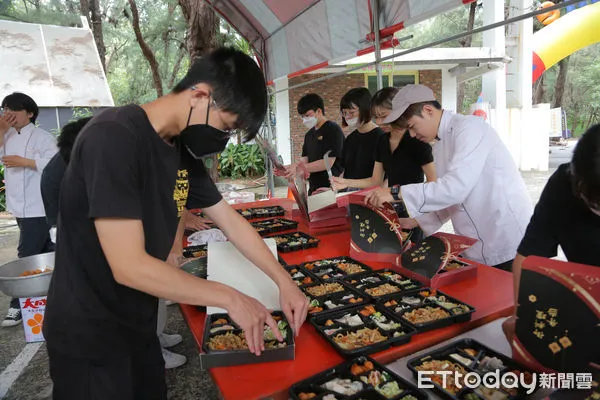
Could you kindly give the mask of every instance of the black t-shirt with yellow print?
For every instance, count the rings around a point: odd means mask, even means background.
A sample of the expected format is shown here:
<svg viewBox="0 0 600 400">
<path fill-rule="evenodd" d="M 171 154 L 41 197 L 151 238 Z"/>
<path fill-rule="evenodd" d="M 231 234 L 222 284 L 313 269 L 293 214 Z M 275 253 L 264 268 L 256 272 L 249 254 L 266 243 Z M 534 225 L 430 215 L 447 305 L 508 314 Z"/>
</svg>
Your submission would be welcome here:
<svg viewBox="0 0 600 400">
<path fill-rule="evenodd" d="M 115 279 L 99 240 L 95 225 L 95 218 L 140 220 L 143 228 L 145 250 L 149 255 L 165 261 L 174 242 L 178 223 L 178 214 L 185 207 L 209 207 L 221 199 L 215 185 L 208 176 L 203 166 L 181 151 L 181 146 L 168 144 L 155 131 L 142 108 L 135 105 L 106 109 L 86 125 L 78 137 L 72 152 L 71 161 L 65 173 L 60 192 L 57 241 L 54 271 L 48 294 L 43 330 L 48 348 L 73 357 L 102 358 L 121 357 L 156 340 L 157 308 L 158 302 L 156 297 L 120 284 Z"/>
</svg>

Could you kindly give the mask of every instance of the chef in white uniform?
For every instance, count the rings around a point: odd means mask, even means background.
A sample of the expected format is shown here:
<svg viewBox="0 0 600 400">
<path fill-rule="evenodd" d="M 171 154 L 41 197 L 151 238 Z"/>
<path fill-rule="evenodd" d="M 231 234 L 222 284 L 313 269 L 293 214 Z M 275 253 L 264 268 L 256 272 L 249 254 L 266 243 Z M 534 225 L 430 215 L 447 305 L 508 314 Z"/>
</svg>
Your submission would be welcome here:
<svg viewBox="0 0 600 400">
<path fill-rule="evenodd" d="M 49 236 L 49 227 L 46 221 L 44 205 L 42 200 L 40 182 L 43 169 L 57 151 L 56 142 L 53 135 L 35 126 L 39 110 L 38 106 L 30 96 L 22 93 L 12 93 L 4 98 L 2 102 L 2 116 L 0 116 L 0 156 L 4 171 L 7 210 L 16 218 L 20 231 L 18 247 L 18 258 L 54 251 L 54 248 Z M 21 313 L 18 299 L 12 299 L 7 315 L 1 325 L 5 327 L 18 325 L 21 320 Z"/>
<path fill-rule="evenodd" d="M 533 211 L 532 204 L 523 180 L 508 150 L 492 127 L 479 117 L 459 115 L 442 109 L 430 88 L 422 85 L 408 85 L 398 92 L 393 101 L 393 110 L 383 123 L 391 123 L 401 118 L 407 123 L 410 135 L 424 142 L 431 143 L 438 176 L 438 181 L 407 185 L 390 189 L 380 188 L 368 195 L 366 201 L 378 207 L 385 202 L 403 201 L 411 218 L 402 221 L 404 227 L 420 226 L 426 235 L 432 235 L 450 218 L 457 234 L 477 239 L 477 243 L 464 253 L 465 257 L 478 262 L 510 271 L 511 265 Z"/>
</svg>

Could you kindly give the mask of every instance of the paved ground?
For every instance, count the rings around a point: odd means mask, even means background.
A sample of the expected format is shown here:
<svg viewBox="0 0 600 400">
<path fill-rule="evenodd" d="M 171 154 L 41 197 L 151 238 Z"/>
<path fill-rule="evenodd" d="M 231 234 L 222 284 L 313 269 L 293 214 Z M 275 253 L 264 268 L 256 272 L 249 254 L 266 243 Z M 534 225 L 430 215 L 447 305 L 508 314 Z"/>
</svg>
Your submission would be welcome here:
<svg viewBox="0 0 600 400">
<path fill-rule="evenodd" d="M 11 328 L 0 328 L 0 399 L 21 400 L 51 400 L 51 382 L 48 374 L 46 349 L 43 344 L 25 344 L 22 327 L 18 326 Z M 219 392 L 208 374 L 200 369 L 196 347 L 177 306 L 171 306 L 168 310 L 169 315 L 167 331 L 180 333 L 185 338 L 183 342 L 172 350 L 185 355 L 189 360 L 185 366 L 167 372 L 167 380 L 169 388 L 169 398 L 178 400 L 219 399 Z M 527 184 L 532 200 L 536 203 L 549 176 L 560 163 L 569 161 L 573 145 L 572 142 L 568 148 L 553 148 L 550 165 L 551 169 L 547 172 L 524 172 L 523 176 Z M 14 220 L 0 219 L 0 265 L 16 258 L 16 251 L 18 232 Z M 2 318 L 10 300 L 0 292 L 0 313 Z M 277 188 L 276 195 L 284 198 L 287 192 L 286 188 Z M 28 354 L 34 354 L 29 362 L 21 362 Z"/>
</svg>

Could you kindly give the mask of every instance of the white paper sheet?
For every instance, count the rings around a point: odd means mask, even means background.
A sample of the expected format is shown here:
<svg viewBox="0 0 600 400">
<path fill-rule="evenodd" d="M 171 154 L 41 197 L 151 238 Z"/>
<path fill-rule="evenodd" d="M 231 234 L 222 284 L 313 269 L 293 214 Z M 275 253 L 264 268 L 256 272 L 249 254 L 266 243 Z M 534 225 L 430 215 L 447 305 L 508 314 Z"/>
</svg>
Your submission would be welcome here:
<svg viewBox="0 0 600 400">
<path fill-rule="evenodd" d="M 280 310 L 279 295 L 279 291 L 277 285 L 261 270 L 241 254 L 231 242 L 213 242 L 208 244 L 208 280 L 225 284 L 234 288 L 243 293 L 260 301 L 267 309 L 274 310 Z M 277 259 L 277 249 L 275 239 L 263 239 L 273 254 Z M 228 311 L 215 307 L 207 307 L 207 314 L 223 313 Z"/>
</svg>

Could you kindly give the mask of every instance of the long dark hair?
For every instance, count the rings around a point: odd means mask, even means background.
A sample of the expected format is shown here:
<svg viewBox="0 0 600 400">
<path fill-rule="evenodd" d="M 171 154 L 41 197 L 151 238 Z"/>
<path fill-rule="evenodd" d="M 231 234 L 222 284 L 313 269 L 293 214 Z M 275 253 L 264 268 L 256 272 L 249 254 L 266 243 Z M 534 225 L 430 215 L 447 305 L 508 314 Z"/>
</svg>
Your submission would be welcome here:
<svg viewBox="0 0 600 400">
<path fill-rule="evenodd" d="M 588 206 L 596 210 L 600 210 L 600 123 L 589 128 L 579 140 L 575 148 L 570 166 L 570 170 L 574 194 L 586 202 Z"/>
</svg>

